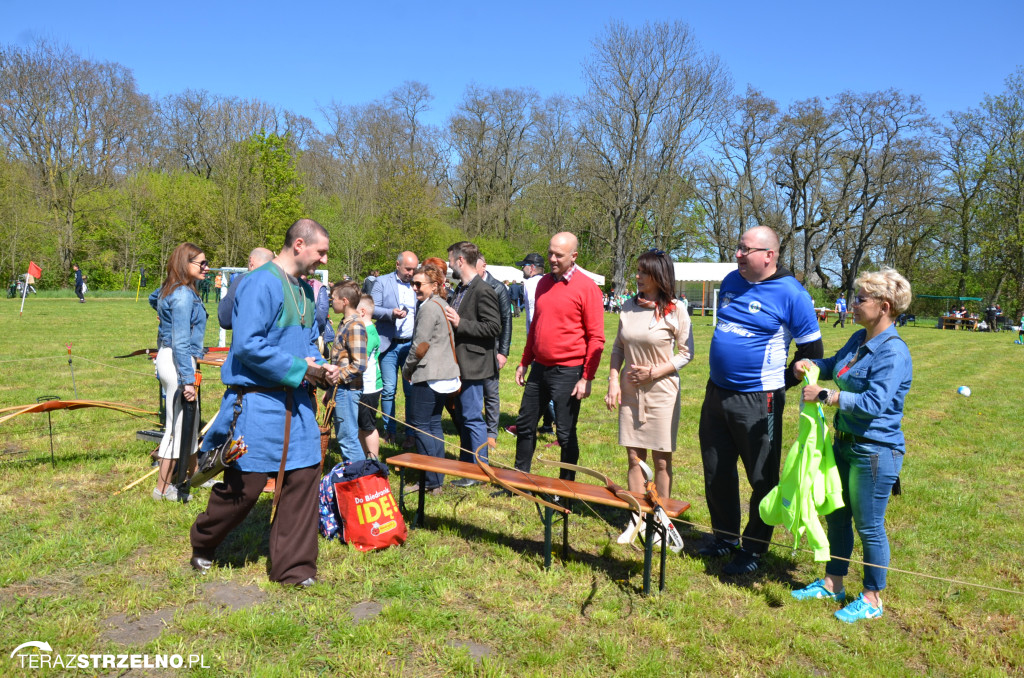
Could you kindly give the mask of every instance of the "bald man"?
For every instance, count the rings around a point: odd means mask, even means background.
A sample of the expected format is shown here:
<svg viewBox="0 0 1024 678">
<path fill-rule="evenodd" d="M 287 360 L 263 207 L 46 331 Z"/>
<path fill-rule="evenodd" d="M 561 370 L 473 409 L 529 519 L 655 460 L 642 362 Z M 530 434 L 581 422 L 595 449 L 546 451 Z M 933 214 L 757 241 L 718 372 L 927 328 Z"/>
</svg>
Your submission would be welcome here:
<svg viewBox="0 0 1024 678">
<path fill-rule="evenodd" d="M 412 278 L 419 263 L 417 255 L 410 251 L 403 251 L 397 256 L 395 271 L 378 278 L 372 289 L 374 304 L 373 316 L 380 339 L 379 365 L 383 384 L 380 403 L 383 416 L 385 442 L 392 445 L 396 443 L 397 425 L 395 418 L 395 397 L 400 373 L 408 355 L 414 324 L 416 305 L 416 296 L 411 284 Z M 403 391 L 408 402 L 407 384 L 403 381 Z M 408 422 L 408 406 L 405 418 Z M 411 435 L 407 441 L 413 442 Z"/>
<path fill-rule="evenodd" d="M 217 313 L 220 326 L 226 330 L 232 329 L 232 315 L 236 291 L 244 275 L 236 275 L 232 281 L 224 297 L 220 302 Z M 272 260 L 275 255 L 270 249 L 258 247 L 251 250 L 248 260 L 248 271 L 250 272 Z"/>
<path fill-rule="evenodd" d="M 537 285 L 535 307 L 521 361 L 515 372 L 516 383 L 524 388 L 516 430 L 517 440 L 516 469 L 529 472 L 536 445 L 537 422 L 549 400 L 554 403 L 556 435 L 561 448 L 561 461 L 573 464 L 578 463 L 579 449 L 576 429 L 581 400 L 590 396 L 592 382 L 598 368 L 605 341 L 602 296 L 600 289 L 575 263 L 578 255 L 578 239 L 571 233 L 563 232 L 551 237 L 547 258 L 552 272 L 543 276 Z M 559 477 L 571 480 L 575 478 L 575 472 L 562 469 Z"/>
<path fill-rule="evenodd" d="M 699 426 L 706 494 L 714 536 L 697 551 L 707 557 L 733 556 L 723 568 L 724 574 L 739 575 L 757 571 L 760 557 L 766 551 L 774 529 L 762 520 L 758 509 L 762 499 L 779 481 L 783 408 L 786 388 L 796 383 L 786 365 L 791 338 L 798 345 L 794 360 L 820 358 L 823 354 L 821 335 L 810 295 L 788 270 L 778 266 L 780 242 L 775 232 L 765 226 L 757 226 L 742 234 L 736 250 L 737 271 L 728 274 L 720 287 L 717 321 L 709 351 L 710 373 Z M 742 460 L 752 489 L 747 523 L 740 546 L 741 511 L 737 465 Z"/>
</svg>

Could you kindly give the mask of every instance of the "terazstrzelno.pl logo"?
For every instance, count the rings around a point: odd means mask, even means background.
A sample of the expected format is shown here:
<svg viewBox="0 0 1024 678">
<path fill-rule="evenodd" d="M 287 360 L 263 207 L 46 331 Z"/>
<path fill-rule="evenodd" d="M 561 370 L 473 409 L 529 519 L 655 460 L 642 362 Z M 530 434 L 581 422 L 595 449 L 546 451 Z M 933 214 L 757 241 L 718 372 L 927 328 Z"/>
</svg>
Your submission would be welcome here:
<svg viewBox="0 0 1024 678">
<path fill-rule="evenodd" d="M 56 668 L 67 669 L 158 669 L 209 668 L 203 654 L 154 654 L 120 654 L 56 653 L 47 641 L 28 641 L 18 646 L 11 652 L 10 657 L 19 668 L 28 669 Z"/>
</svg>

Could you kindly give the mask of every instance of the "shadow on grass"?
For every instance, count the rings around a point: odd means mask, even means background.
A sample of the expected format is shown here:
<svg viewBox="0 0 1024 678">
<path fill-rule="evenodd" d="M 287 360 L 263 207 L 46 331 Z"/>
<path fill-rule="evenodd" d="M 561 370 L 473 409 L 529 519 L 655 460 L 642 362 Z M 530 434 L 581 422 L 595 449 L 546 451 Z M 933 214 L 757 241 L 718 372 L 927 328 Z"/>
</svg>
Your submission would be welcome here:
<svg viewBox="0 0 1024 678">
<path fill-rule="evenodd" d="M 466 523 L 455 518 L 432 516 L 428 512 L 424 524 L 419 529 L 446 529 L 468 542 L 482 542 L 504 546 L 518 553 L 536 556 L 539 568 L 544 566 L 543 524 L 538 516 L 536 538 L 524 538 Z M 643 550 L 636 551 L 635 557 L 622 557 L 606 548 L 595 554 L 573 549 L 571 538 L 568 553 L 568 561 L 585 564 L 591 569 L 604 571 L 612 582 L 627 596 L 641 594 L 642 587 L 629 584 L 637 577 L 642 577 L 643 567 Z M 556 518 L 552 531 L 552 562 L 556 563 L 561 560 L 561 525 Z M 463 496 L 456 498 L 453 505 L 447 510 L 456 515 L 462 502 L 474 497 L 468 492 Z M 581 613 L 585 615 L 597 586 L 595 578 L 591 594 L 581 606 Z M 656 549 L 651 583 L 657 587 L 658 554 Z M 600 513 L 615 514 L 624 525 L 626 512 L 618 509 Z M 531 507 L 524 505 L 512 510 L 528 510 L 532 512 L 537 506 Z M 606 525 L 608 538 L 613 542 L 615 537 L 611 532 L 611 528 Z"/>
<path fill-rule="evenodd" d="M 270 516 L 272 504 L 272 495 L 268 494 L 259 499 L 242 523 L 232 530 L 217 549 L 214 561 L 218 567 L 242 568 L 262 557 L 267 557 L 266 567 L 268 576 L 271 565 L 269 555 Z"/>
</svg>

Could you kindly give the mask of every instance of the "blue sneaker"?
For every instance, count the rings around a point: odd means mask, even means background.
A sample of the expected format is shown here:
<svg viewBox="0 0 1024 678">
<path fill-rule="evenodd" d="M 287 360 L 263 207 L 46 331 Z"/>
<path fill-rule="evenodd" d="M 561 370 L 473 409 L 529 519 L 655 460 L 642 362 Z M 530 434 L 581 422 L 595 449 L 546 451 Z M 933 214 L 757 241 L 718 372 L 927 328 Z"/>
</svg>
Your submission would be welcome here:
<svg viewBox="0 0 1024 678">
<path fill-rule="evenodd" d="M 844 602 L 846 598 L 845 589 L 834 593 L 829 591 L 825 588 L 823 579 L 818 579 L 802 589 L 791 591 L 792 597 L 798 600 L 818 599 L 827 600 L 833 600 L 840 603 Z"/>
<path fill-rule="evenodd" d="M 862 593 L 859 597 L 845 607 L 835 613 L 835 617 L 841 621 L 848 623 L 853 623 L 862 619 L 871 619 L 880 618 L 883 614 L 883 609 L 881 603 L 876 607 L 867 602 Z"/>
</svg>

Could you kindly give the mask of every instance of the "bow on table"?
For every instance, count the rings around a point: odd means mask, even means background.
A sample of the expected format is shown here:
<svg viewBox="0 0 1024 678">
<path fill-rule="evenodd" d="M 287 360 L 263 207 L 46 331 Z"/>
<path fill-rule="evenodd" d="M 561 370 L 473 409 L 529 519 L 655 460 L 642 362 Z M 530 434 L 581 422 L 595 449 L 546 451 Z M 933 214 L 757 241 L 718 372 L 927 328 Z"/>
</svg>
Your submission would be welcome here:
<svg viewBox="0 0 1024 678">
<path fill-rule="evenodd" d="M 476 463 L 493 484 L 497 485 L 512 494 L 520 496 L 538 504 L 559 512 L 566 514 L 570 512 L 568 508 L 543 499 L 540 497 L 523 491 L 510 485 L 498 478 L 488 462 L 482 460 L 479 453 L 482 448 L 487 445 L 486 441 L 475 449 L 474 454 Z M 515 469 L 524 476 L 529 477 L 525 472 Z M 541 492 L 538 486 L 536 491 Z"/>
<path fill-rule="evenodd" d="M 0 408 L 0 424 L 22 414 L 37 413 L 64 409 L 71 410 L 89 407 L 98 407 L 135 415 L 157 416 L 155 412 L 119 403 L 104 401 L 78 400 L 62 400 L 56 399 L 28 405 Z"/>
<path fill-rule="evenodd" d="M 597 479 L 604 483 L 605 488 L 615 497 L 627 503 L 633 511 L 639 514 L 642 512 L 639 502 L 632 494 L 612 481 L 608 475 L 594 469 L 574 464 L 537 457 L 538 462 L 547 465 L 588 475 Z M 629 541 L 632 542 L 638 532 L 641 525 L 640 521 L 636 521 L 629 536 Z M 577 500 L 587 503 L 586 500 L 577 497 Z"/>
</svg>

